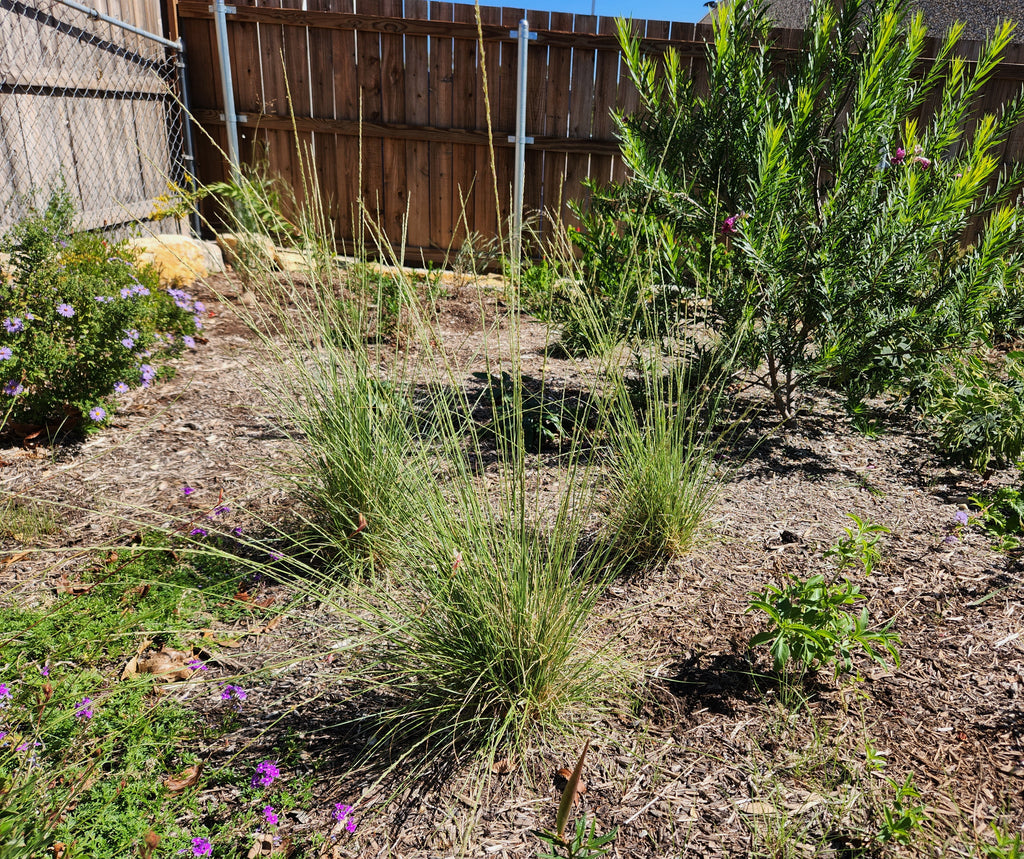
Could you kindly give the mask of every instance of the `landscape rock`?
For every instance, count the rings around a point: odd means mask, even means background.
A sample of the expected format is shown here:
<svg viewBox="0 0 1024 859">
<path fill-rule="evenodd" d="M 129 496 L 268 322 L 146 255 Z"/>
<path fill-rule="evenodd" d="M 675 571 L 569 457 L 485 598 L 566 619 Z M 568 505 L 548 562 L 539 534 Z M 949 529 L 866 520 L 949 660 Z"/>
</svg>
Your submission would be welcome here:
<svg viewBox="0 0 1024 859">
<path fill-rule="evenodd" d="M 216 241 L 223 253 L 225 261 L 232 266 L 238 267 L 240 263 L 244 261 L 247 266 L 257 265 L 272 269 L 276 264 L 277 251 L 273 243 L 268 237 L 251 233 L 223 233 L 217 235 Z M 243 261 L 243 256 L 249 257 Z"/>
<path fill-rule="evenodd" d="M 206 263 L 207 253 L 200 243 L 188 236 L 172 234 L 162 234 L 128 239 L 128 245 L 135 250 L 140 263 L 151 264 L 159 271 L 161 286 L 190 286 L 200 279 L 208 276 L 210 269 Z"/>
</svg>

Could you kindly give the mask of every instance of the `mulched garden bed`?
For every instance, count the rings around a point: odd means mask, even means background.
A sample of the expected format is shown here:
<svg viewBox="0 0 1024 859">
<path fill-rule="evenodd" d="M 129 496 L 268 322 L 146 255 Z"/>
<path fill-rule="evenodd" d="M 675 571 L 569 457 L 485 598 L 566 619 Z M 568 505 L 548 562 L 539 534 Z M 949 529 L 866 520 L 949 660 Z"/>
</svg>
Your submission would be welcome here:
<svg viewBox="0 0 1024 859">
<path fill-rule="evenodd" d="M 909 420 L 872 439 L 855 432 L 827 392 L 816 392 L 816 410 L 724 467 L 729 477 L 698 546 L 682 558 L 613 587 L 603 605 L 618 647 L 639 664 L 633 706 L 578 729 L 579 744 L 591 737 L 583 805 L 602 831 L 619 827 L 611 856 L 852 856 L 879 824 L 877 809 L 895 794 L 888 782 L 914 778 L 928 822 L 908 846 L 890 846 L 897 855 L 966 855 L 994 820 L 1010 833 L 1024 826 L 1024 595 L 1020 559 L 990 550 L 991 540 L 972 528 L 952 542 L 954 515 L 974 495 L 1013 478 L 1009 473 L 982 478 L 944 465 Z M 254 383 L 250 334 L 231 310 L 244 291 L 221 277 L 197 292 L 211 309 L 201 349 L 178 360 L 176 377 L 147 390 L 135 390 L 109 427 L 83 441 L 50 448 L 0 442 L 0 492 L 57 505 L 59 527 L 36 553 L 10 532 L 1 536 L 0 594 L 30 604 L 44 602 L 88 560 L 83 553 L 96 545 L 117 545 L 142 528 L 199 520 L 219 503 L 245 510 L 245 524 L 284 520 L 293 503 L 272 471 L 287 461 L 290 449 Z M 305 599 L 268 631 L 269 610 L 223 636 L 242 641 L 227 661 L 246 672 L 260 670 L 232 731 L 203 750 L 209 769 L 229 761 L 287 757 L 291 773 L 312 778 L 308 809 L 281 817 L 282 850 L 305 842 L 314 831 L 327 837 L 327 856 L 536 856 L 535 829 L 551 827 L 558 796 L 558 769 L 575 763 L 572 744 L 535 748 L 510 771 L 479 776 L 454 764 L 445 781 L 383 806 L 384 792 L 345 777 L 355 739 L 338 726 L 357 706 L 332 678 L 332 646 L 345 634 L 329 608 Z M 778 684 L 763 653 L 750 654 L 745 644 L 762 627 L 746 609 L 750 593 L 785 574 L 834 570 L 821 554 L 842 535 L 850 512 L 887 526 L 882 560 L 870 576 L 857 577 L 873 619 L 895 618 L 902 663 L 889 669 L 861 660 L 862 679 L 810 676 L 797 695 Z M 493 293 L 468 287 L 438 303 L 439 332 L 446 349 L 467 374 L 483 369 L 480 322 L 499 324 L 507 310 Z M 524 369 L 570 387 L 585 384 L 587 367 L 550 353 L 545 327 L 527 320 L 522 335 Z M 217 817 L 237 801 L 237 790 L 220 784 L 200 792 L 198 813 Z M 356 805 L 361 825 L 350 837 L 329 816 L 336 801 Z M 178 690 L 215 716 L 220 700 L 201 688 Z M 258 594 L 285 601 L 285 588 L 268 582 Z M 211 673 L 235 674 L 227 663 Z"/>
</svg>

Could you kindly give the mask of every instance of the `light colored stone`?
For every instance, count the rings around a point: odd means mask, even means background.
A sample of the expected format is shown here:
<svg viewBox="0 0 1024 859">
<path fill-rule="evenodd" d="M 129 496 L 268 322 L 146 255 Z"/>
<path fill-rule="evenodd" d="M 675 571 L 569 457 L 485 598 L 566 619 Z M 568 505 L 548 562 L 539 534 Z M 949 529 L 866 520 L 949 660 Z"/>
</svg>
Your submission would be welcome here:
<svg viewBox="0 0 1024 859">
<path fill-rule="evenodd" d="M 274 267 L 276 259 L 276 249 L 272 241 L 268 237 L 250 233 L 237 234 L 233 233 L 223 233 L 217 235 L 217 243 L 223 252 L 226 262 L 237 267 L 242 263 L 246 267 L 261 266 L 269 269 Z"/>
<path fill-rule="evenodd" d="M 0 253 L 0 282 L 13 283 L 14 277 L 14 268 L 11 263 L 11 255 L 8 253 Z"/>
<path fill-rule="evenodd" d="M 197 242 L 203 252 L 205 263 L 210 274 L 223 273 L 226 269 L 224 257 L 220 247 L 216 241 L 210 241 L 200 240 Z"/>
<path fill-rule="evenodd" d="M 205 253 L 197 241 L 188 236 L 169 234 L 154 235 L 128 239 L 128 245 L 135 250 L 139 263 L 152 264 L 159 273 L 161 286 L 190 286 L 198 279 L 206 277 L 209 273 Z"/>
<path fill-rule="evenodd" d="M 309 272 L 312 268 L 309 258 L 301 252 L 292 250 L 276 249 L 275 254 L 275 261 L 277 266 L 281 271 L 295 273 L 302 273 Z"/>
</svg>

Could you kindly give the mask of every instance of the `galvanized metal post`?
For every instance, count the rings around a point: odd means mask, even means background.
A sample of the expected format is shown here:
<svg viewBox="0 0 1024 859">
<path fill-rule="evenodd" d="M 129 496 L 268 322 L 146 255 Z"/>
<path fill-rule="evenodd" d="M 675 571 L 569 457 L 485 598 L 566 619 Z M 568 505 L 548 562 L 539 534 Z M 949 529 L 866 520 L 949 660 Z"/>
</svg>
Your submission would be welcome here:
<svg viewBox="0 0 1024 859">
<path fill-rule="evenodd" d="M 526 116 L 528 43 L 531 38 L 536 39 L 536 34 L 529 33 L 529 22 L 525 18 L 520 21 L 518 31 L 510 31 L 510 37 L 518 39 L 518 57 L 516 133 L 508 138 L 510 142 L 515 142 L 515 153 L 513 196 L 513 224 L 511 240 L 511 254 L 514 271 L 518 272 L 522 251 L 522 222 L 524 191 L 525 145 L 533 142 L 533 137 L 526 137 Z"/>
<path fill-rule="evenodd" d="M 236 7 L 226 5 L 223 0 L 217 0 L 208 10 L 214 14 L 218 48 L 218 56 L 222 87 L 224 95 L 224 118 L 227 129 L 228 155 L 233 175 L 238 173 L 240 165 L 237 122 L 238 118 L 235 109 L 226 21 L 226 14 L 236 12 Z"/>
<path fill-rule="evenodd" d="M 190 93 L 188 80 L 187 57 L 183 39 L 179 39 L 181 46 L 176 55 L 176 66 L 178 70 L 179 86 L 183 115 L 184 141 L 184 167 L 190 191 L 194 191 L 199 187 L 195 169 L 194 140 L 192 127 Z M 201 223 L 198 211 L 193 207 L 189 218 L 192 232 L 195 237 L 201 236 Z"/>
</svg>

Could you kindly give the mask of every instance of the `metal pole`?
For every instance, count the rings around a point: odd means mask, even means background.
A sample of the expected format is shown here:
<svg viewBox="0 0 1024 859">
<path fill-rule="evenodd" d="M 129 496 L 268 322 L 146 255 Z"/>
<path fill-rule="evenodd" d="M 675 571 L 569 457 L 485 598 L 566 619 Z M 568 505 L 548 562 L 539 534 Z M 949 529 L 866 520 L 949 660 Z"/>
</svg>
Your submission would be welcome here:
<svg viewBox="0 0 1024 859">
<path fill-rule="evenodd" d="M 91 17 L 113 25 L 171 48 L 180 49 L 181 41 L 175 42 L 105 14 L 93 8 L 78 3 L 73 0 L 58 0 L 64 5 L 77 10 Z"/>
<path fill-rule="evenodd" d="M 517 272 L 521 261 L 522 245 L 522 220 L 524 189 L 525 145 L 534 141 L 526 136 L 527 61 L 527 49 L 529 38 L 536 38 L 536 34 L 530 34 L 528 21 L 524 18 L 519 23 L 518 31 L 511 32 L 510 37 L 518 37 L 518 61 L 516 134 L 508 139 L 515 142 L 515 157 L 513 195 L 513 226 L 511 240 L 511 254 L 514 268 Z"/>
<path fill-rule="evenodd" d="M 216 32 L 218 43 L 218 55 L 224 99 L 224 117 L 227 128 L 228 155 L 234 179 L 237 175 L 240 165 L 237 122 L 238 118 L 235 112 L 232 78 L 230 64 L 230 53 L 227 35 L 226 14 L 236 12 L 236 7 L 225 5 L 224 0 L 217 0 L 209 9 L 214 15 Z"/>
<path fill-rule="evenodd" d="M 184 138 L 184 164 L 187 180 L 191 186 L 188 190 L 193 191 L 199 186 L 195 170 L 194 145 L 187 68 L 187 57 L 184 46 L 184 39 L 179 39 L 181 47 L 177 54 L 176 63 L 178 71 L 180 95 L 183 114 Z M 201 222 L 198 212 L 193 208 L 189 215 L 190 225 L 193 235 L 198 238 L 201 234 Z"/>
</svg>

